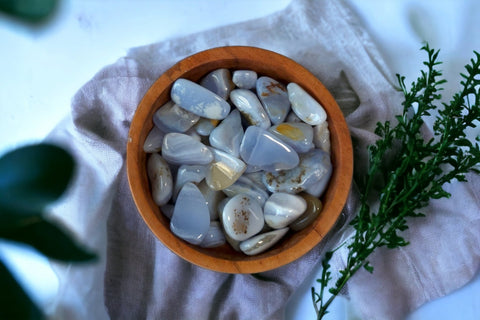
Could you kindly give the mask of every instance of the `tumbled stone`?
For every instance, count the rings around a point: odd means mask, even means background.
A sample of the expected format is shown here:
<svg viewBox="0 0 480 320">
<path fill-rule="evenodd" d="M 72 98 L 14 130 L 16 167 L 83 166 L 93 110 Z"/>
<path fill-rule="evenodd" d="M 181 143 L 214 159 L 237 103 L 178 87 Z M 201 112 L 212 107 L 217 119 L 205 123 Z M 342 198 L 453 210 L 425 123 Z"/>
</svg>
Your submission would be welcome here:
<svg viewBox="0 0 480 320">
<path fill-rule="evenodd" d="M 313 223 L 317 218 L 320 214 L 323 208 L 322 201 L 318 198 L 306 193 L 301 193 L 300 196 L 305 200 L 307 205 L 306 209 L 303 214 L 290 224 L 289 225 L 290 228 L 295 231 L 299 231 L 307 227 Z"/>
<path fill-rule="evenodd" d="M 169 167 L 166 161 L 157 153 L 152 153 L 147 161 L 147 173 L 151 186 L 152 196 L 155 203 L 160 206 L 166 204 L 170 199 L 172 195 L 173 183 L 172 175 Z"/>
<path fill-rule="evenodd" d="M 244 89 L 234 89 L 230 94 L 230 99 L 237 108 L 249 123 L 251 125 L 261 127 L 265 129 L 269 128 L 271 124 L 270 120 L 266 112 L 258 98 L 252 91 Z"/>
<path fill-rule="evenodd" d="M 224 119 L 229 114 L 231 107 L 227 101 L 209 90 L 196 83 L 186 79 L 180 78 L 175 81 L 171 90 L 171 99 L 181 107 L 201 117 L 212 119 Z"/>
<path fill-rule="evenodd" d="M 206 177 L 206 181 L 209 187 L 215 190 L 221 190 L 233 184 L 243 173 L 246 169 L 246 164 L 241 160 L 227 153 L 214 148 L 210 148 L 214 157 L 214 161 L 210 165 L 207 171 Z"/>
<path fill-rule="evenodd" d="M 226 152 L 236 157 L 240 156 L 239 155 L 239 151 L 244 132 L 241 122 L 241 117 L 239 111 L 235 109 L 224 119 L 221 122 L 211 133 L 209 137 L 209 141 L 211 146 Z"/>
<path fill-rule="evenodd" d="M 208 74 L 200 81 L 200 85 L 208 89 L 224 99 L 227 100 L 231 91 L 236 85 L 232 82 L 230 70 L 223 68 L 217 69 Z"/>
<path fill-rule="evenodd" d="M 280 229 L 260 234 L 251 238 L 240 243 L 240 250 L 244 253 L 248 255 L 256 255 L 261 253 L 269 249 L 273 246 L 282 238 L 286 235 L 289 229 L 288 227 L 286 228 Z"/>
<path fill-rule="evenodd" d="M 188 135 L 180 133 L 169 133 L 165 135 L 162 147 L 162 157 L 168 162 L 174 164 L 209 164 L 213 159 L 213 155 L 207 146 Z"/>
<path fill-rule="evenodd" d="M 192 183 L 186 183 L 181 190 L 178 195 L 170 225 L 171 231 L 176 235 L 186 241 L 193 244 L 200 244 L 208 232 L 210 224 L 210 216 L 208 207 L 203 196 L 196 186 Z"/>
<path fill-rule="evenodd" d="M 256 200 L 244 194 L 240 194 L 231 198 L 225 205 L 222 215 L 222 220 L 225 232 L 234 240 L 241 241 L 249 238 L 258 233 L 264 227 L 264 221 L 263 212 L 261 207 Z"/>
<path fill-rule="evenodd" d="M 170 203 L 168 203 L 159 207 L 163 215 L 170 219 L 172 218 L 174 209 L 174 205 Z"/>
<path fill-rule="evenodd" d="M 204 238 L 200 244 L 201 247 L 207 248 L 211 248 L 220 246 L 226 243 L 226 240 L 221 226 L 219 222 L 217 221 L 211 221 L 210 224 L 209 228 Z"/>
<path fill-rule="evenodd" d="M 153 116 L 153 121 L 156 126 L 161 130 L 166 133 L 173 132 L 184 132 L 191 128 L 199 119 L 199 116 L 188 111 L 180 107 L 172 101 L 169 101 L 155 112 Z"/>
<path fill-rule="evenodd" d="M 264 216 L 266 224 L 267 224 L 274 229 L 280 229 L 286 227 L 304 213 L 307 207 L 305 199 L 297 195 L 280 192 L 271 195 L 264 204 Z"/>
<path fill-rule="evenodd" d="M 321 149 L 329 153 L 331 152 L 330 133 L 328 127 L 328 122 L 326 121 L 318 125 L 313 128 L 314 133 L 313 136 L 313 142 L 316 148 Z"/>
<path fill-rule="evenodd" d="M 230 186 L 222 190 L 228 197 L 232 197 L 238 194 L 246 194 L 253 198 L 257 200 L 260 205 L 263 206 L 267 199 L 268 199 L 269 195 L 266 190 L 262 188 L 256 184 L 244 175 L 243 175 L 236 181 Z"/>
<path fill-rule="evenodd" d="M 219 120 L 203 118 L 200 118 L 199 120 L 194 126 L 195 131 L 198 135 L 203 136 L 209 136 L 213 130 L 218 124 Z"/>
<path fill-rule="evenodd" d="M 305 191 L 317 197 L 321 195 L 325 189 L 329 181 L 332 171 L 332 167 L 329 154 L 319 149 L 314 149 L 306 153 L 300 155 L 300 162 L 298 166 L 292 169 L 273 172 L 265 172 L 263 179 L 264 183 L 270 192 L 275 192 L 298 193 L 302 191 Z"/>
<path fill-rule="evenodd" d="M 288 94 L 292 109 L 299 118 L 303 121 L 311 125 L 317 125 L 325 121 L 326 121 L 327 115 L 323 107 L 315 99 L 296 83 L 288 83 L 287 88 Z"/>
<path fill-rule="evenodd" d="M 285 122 L 291 123 L 293 122 L 297 123 L 298 122 L 302 122 L 303 124 L 303 121 L 294 113 L 296 112 L 290 111 L 287 116 Z"/>
<path fill-rule="evenodd" d="M 205 180 L 202 180 L 197 186 L 204 197 L 207 204 L 209 208 L 210 216 L 210 221 L 217 220 L 219 216 L 218 213 L 218 207 L 220 203 L 224 198 L 225 200 L 225 195 L 222 191 L 218 191 L 213 189 L 209 187 Z"/>
<path fill-rule="evenodd" d="M 198 183 L 204 179 L 206 175 L 207 166 L 203 165 L 181 165 L 177 171 L 174 189 L 174 199 L 178 194 L 178 193 L 185 183 L 189 182 Z"/>
<path fill-rule="evenodd" d="M 299 153 L 304 153 L 314 148 L 313 139 L 313 127 L 305 123 L 282 123 L 277 125 L 276 125 L 269 128 L 268 131 L 272 133 L 283 141 L 290 145 L 293 149 Z"/>
<path fill-rule="evenodd" d="M 263 76 L 257 79 L 256 88 L 257 94 L 268 115 L 270 119 L 273 124 L 278 124 L 284 122 L 287 115 L 290 110 L 290 102 L 288 96 L 286 87 L 282 84 L 274 79 L 269 77 Z"/>
<path fill-rule="evenodd" d="M 271 133 L 259 127 L 253 126 L 249 126 L 245 132 L 240 148 L 240 154 L 243 160 L 248 164 L 264 170 L 270 171 L 290 169 L 297 166 L 299 162 L 299 158 L 297 152 L 287 144 L 276 137 Z"/>
<path fill-rule="evenodd" d="M 154 126 L 150 131 L 146 138 L 143 146 L 143 150 L 147 153 L 153 153 L 161 151 L 161 149 L 165 133 L 161 131 L 158 127 Z"/>
<path fill-rule="evenodd" d="M 232 80 L 235 85 L 239 88 L 246 89 L 250 89 L 254 88 L 257 80 L 258 76 L 256 72 L 251 70 L 235 70 L 233 73 Z"/>
</svg>

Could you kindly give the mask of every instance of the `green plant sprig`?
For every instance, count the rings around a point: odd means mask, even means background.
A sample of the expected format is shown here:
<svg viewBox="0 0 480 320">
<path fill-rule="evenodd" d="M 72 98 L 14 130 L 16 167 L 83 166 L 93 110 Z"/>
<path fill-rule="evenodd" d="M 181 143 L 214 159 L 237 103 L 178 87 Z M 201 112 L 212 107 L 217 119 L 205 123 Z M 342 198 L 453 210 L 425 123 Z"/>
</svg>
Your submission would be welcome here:
<svg viewBox="0 0 480 320">
<path fill-rule="evenodd" d="M 328 307 L 353 275 L 361 268 L 374 272 L 369 257 L 376 248 L 385 247 L 392 249 L 408 245 L 408 241 L 399 234 L 408 228 L 408 218 L 421 217 L 425 215 L 420 210 L 428 205 L 431 199 L 449 198 L 451 195 L 443 187 L 454 180 L 466 181 L 466 172 L 480 172 L 476 167 L 480 162 L 480 147 L 467 138 L 466 130 L 471 127 L 475 127 L 480 118 L 480 53 L 474 52 L 475 56 L 466 67 L 466 73 L 462 73 L 461 90 L 455 94 L 449 103 L 441 103 L 441 85 L 447 81 L 441 78 L 442 72 L 436 69 L 441 62 L 437 61 L 439 52 L 432 49 L 427 44 L 421 48 L 428 53 L 428 59 L 424 64 L 427 70 L 422 72 L 417 80 L 411 84 L 410 90 L 405 84 L 405 77 L 397 76 L 400 89 L 404 93 L 403 114 L 396 116 L 395 126 L 390 122 L 378 123 L 375 132 L 379 138 L 369 149 L 369 167 L 361 191 L 359 212 L 350 223 L 355 231 L 354 236 L 340 246 L 347 245 L 348 251 L 345 268 L 340 270 L 336 281 L 331 287 L 332 274 L 330 261 L 334 253 L 339 247 L 326 253 L 322 261 L 323 272 L 317 281 L 320 285 L 319 293 L 313 286 L 311 292 L 317 318 L 321 320 L 328 311 Z M 431 115 L 433 110 L 438 110 L 433 127 L 433 136 L 426 141 L 420 132 L 424 126 L 424 118 Z M 372 199 L 380 200 L 376 210 L 371 209 Z M 328 290 L 332 294 L 326 301 L 324 291 Z"/>
</svg>

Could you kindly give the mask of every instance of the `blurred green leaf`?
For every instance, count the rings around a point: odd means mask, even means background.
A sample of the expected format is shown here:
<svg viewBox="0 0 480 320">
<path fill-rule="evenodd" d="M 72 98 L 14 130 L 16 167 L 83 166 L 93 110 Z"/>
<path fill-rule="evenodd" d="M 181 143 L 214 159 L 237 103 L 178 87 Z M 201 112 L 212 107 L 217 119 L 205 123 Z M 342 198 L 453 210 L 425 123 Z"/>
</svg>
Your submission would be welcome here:
<svg viewBox="0 0 480 320">
<path fill-rule="evenodd" d="M 0 10 L 16 18 L 18 18 L 24 21 L 34 23 L 39 23 L 43 22 L 49 18 L 55 11 L 58 5 L 59 1 L 57 0 L 0 0 Z"/>
<path fill-rule="evenodd" d="M 5 265 L 4 265 L 0 259 L 0 286 L 2 293 L 0 297 L 0 319 L 16 319 L 21 320 L 25 319 L 34 320 L 39 320 L 45 318 L 40 310 L 32 301 L 17 282 Z"/>
<path fill-rule="evenodd" d="M 20 148 L 6 154 L 0 158 L 0 214 L 7 212 L 13 212 L 30 215 L 43 211 L 45 207 L 59 198 L 66 189 L 74 171 L 74 161 L 71 155 L 63 149 L 57 146 L 48 144 L 38 144 Z"/>
<path fill-rule="evenodd" d="M 74 240 L 70 236 L 64 229 L 46 220 L 39 216 L 23 221 L 28 222 L 16 229 L 6 230 L 0 236 L 3 238 L 24 243 L 30 245 L 46 256 L 53 259 L 68 262 L 78 262 L 91 260 L 96 258 L 96 255 L 88 251 Z"/>
</svg>

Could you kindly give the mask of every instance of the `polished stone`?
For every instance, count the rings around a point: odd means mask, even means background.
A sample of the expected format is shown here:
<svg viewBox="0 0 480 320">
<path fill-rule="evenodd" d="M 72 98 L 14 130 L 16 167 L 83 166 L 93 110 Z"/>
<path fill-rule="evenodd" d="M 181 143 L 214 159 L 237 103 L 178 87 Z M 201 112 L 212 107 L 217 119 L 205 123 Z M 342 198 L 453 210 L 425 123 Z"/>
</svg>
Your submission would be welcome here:
<svg viewBox="0 0 480 320">
<path fill-rule="evenodd" d="M 209 136 L 213 130 L 218 124 L 219 120 L 203 118 L 200 118 L 199 120 L 194 126 L 195 131 L 198 135 L 203 136 Z"/>
<path fill-rule="evenodd" d="M 206 181 L 209 187 L 215 190 L 221 190 L 232 185 L 244 172 L 246 169 L 246 164 L 242 160 L 227 153 L 214 148 L 209 148 L 214 156 L 214 161 L 210 165 L 207 171 L 206 176 Z"/>
<path fill-rule="evenodd" d="M 237 181 L 230 186 L 222 190 L 228 197 L 232 197 L 239 194 L 246 194 L 253 198 L 257 200 L 260 205 L 263 206 L 269 196 L 265 188 L 262 183 L 263 188 L 258 185 L 243 174 Z"/>
<path fill-rule="evenodd" d="M 307 207 L 305 199 L 297 195 L 280 192 L 274 193 L 266 200 L 264 207 L 264 216 L 266 224 L 267 224 L 274 229 L 280 229 L 286 227 L 304 213 Z"/>
<path fill-rule="evenodd" d="M 263 76 L 257 79 L 256 88 L 257 94 L 268 115 L 270 119 L 273 124 L 278 124 L 284 122 L 285 119 L 290 110 L 290 102 L 288 96 L 286 87 L 282 84 L 274 79 L 269 77 Z"/>
<path fill-rule="evenodd" d="M 210 219 L 211 221 L 216 220 L 219 218 L 218 212 L 218 208 L 222 200 L 225 199 L 225 194 L 221 191 L 215 190 L 209 187 L 205 180 L 203 180 L 197 184 L 197 186 L 203 195 L 208 206 L 210 215 Z"/>
<path fill-rule="evenodd" d="M 175 182 L 174 191 L 174 198 L 176 199 L 178 193 L 185 183 L 190 182 L 197 184 L 205 178 L 207 169 L 207 165 L 181 165 L 177 171 Z"/>
<path fill-rule="evenodd" d="M 244 194 L 240 194 L 233 197 L 226 203 L 222 213 L 222 220 L 225 232 L 233 239 L 239 241 L 245 240 L 253 236 L 262 230 L 264 223 L 263 210 L 256 200 Z"/>
<path fill-rule="evenodd" d="M 322 194 L 329 182 L 332 171 L 332 167 L 329 154 L 319 149 L 314 149 L 306 153 L 300 155 L 300 162 L 298 166 L 292 169 L 273 172 L 265 172 L 263 179 L 264 183 L 269 191 L 273 193 L 275 192 L 298 193 L 304 191 L 318 197 Z"/>
<path fill-rule="evenodd" d="M 162 147 L 162 156 L 167 162 L 180 165 L 185 164 L 208 164 L 213 161 L 213 155 L 207 146 L 188 135 L 180 133 L 169 133 L 165 135 Z"/>
<path fill-rule="evenodd" d="M 201 247 L 208 248 L 212 248 L 221 246 L 225 244 L 226 242 L 222 227 L 218 221 L 211 221 L 209 227 L 209 228 L 204 238 L 200 244 Z"/>
<path fill-rule="evenodd" d="M 173 180 L 171 172 L 167 162 L 157 153 L 152 153 L 149 157 L 147 161 L 147 175 L 151 184 L 152 196 L 155 203 L 160 206 L 166 204 L 170 199 L 172 195 L 173 191 Z"/>
<path fill-rule="evenodd" d="M 256 255 L 266 251 L 268 249 L 269 249 L 277 243 L 288 233 L 289 227 L 281 229 L 275 230 L 260 234 L 251 238 L 240 243 L 240 250 L 244 253 L 248 255 Z"/>
<path fill-rule="evenodd" d="M 199 119 L 199 116 L 192 113 L 180 107 L 172 101 L 169 101 L 155 112 L 153 116 L 153 121 L 155 125 L 161 130 L 166 133 L 173 132 L 184 132 L 191 128 Z"/>
<path fill-rule="evenodd" d="M 282 123 L 271 127 L 267 130 L 272 133 L 283 141 L 290 145 L 293 149 L 299 153 L 304 153 L 314 148 L 313 139 L 313 130 L 312 126 L 302 122 L 303 123 Z"/>
<path fill-rule="evenodd" d="M 244 130 L 242 126 L 240 113 L 236 108 L 224 119 L 220 123 L 211 133 L 209 137 L 209 141 L 211 146 L 226 152 L 236 157 L 240 156 L 239 155 L 239 151 L 241 142 L 244 134 Z"/>
<path fill-rule="evenodd" d="M 330 132 L 329 131 L 328 126 L 328 122 L 326 121 L 318 125 L 313 128 L 314 133 L 313 134 L 313 142 L 316 148 L 321 149 L 329 153 L 331 152 Z"/>
<path fill-rule="evenodd" d="M 239 88 L 246 89 L 250 89 L 254 88 L 257 80 L 258 76 L 256 72 L 252 70 L 235 70 L 233 73 L 232 80 L 235 85 Z"/>
<path fill-rule="evenodd" d="M 269 117 L 258 98 L 256 94 L 249 90 L 243 89 L 234 89 L 230 94 L 230 100 L 237 108 L 248 122 L 251 125 L 261 127 L 265 129 L 269 128 L 271 124 Z"/>
<path fill-rule="evenodd" d="M 325 121 L 326 121 L 327 115 L 324 109 L 319 102 L 318 103 L 315 99 L 296 83 L 288 83 L 287 88 L 288 94 L 292 109 L 299 118 L 303 121 L 311 125 L 317 125 Z"/>
<path fill-rule="evenodd" d="M 161 151 L 161 149 L 165 133 L 155 126 L 153 126 L 153 127 L 150 131 L 145 140 L 143 147 L 144 152 L 149 153 L 153 153 Z"/>
<path fill-rule="evenodd" d="M 171 90 L 171 99 L 181 107 L 201 117 L 212 119 L 224 119 L 229 114 L 231 107 L 227 101 L 209 90 L 196 83 L 186 79 L 180 78 L 175 81 Z"/>
<path fill-rule="evenodd" d="M 232 81 L 230 70 L 223 68 L 217 69 L 208 74 L 200 81 L 200 85 L 208 89 L 224 99 L 227 100 L 232 89 L 234 89 L 235 85 Z"/>
<path fill-rule="evenodd" d="M 202 194 L 193 183 L 186 183 L 181 190 L 177 198 L 172 218 L 170 222 L 170 229 L 174 234 L 188 242 L 194 244 L 200 244 L 205 237 L 209 229 L 210 223 L 210 216 L 207 204 Z"/>
<path fill-rule="evenodd" d="M 299 231 L 307 227 L 313 223 L 318 217 L 323 209 L 323 205 L 320 199 L 309 194 L 305 193 L 301 193 L 300 196 L 306 201 L 307 207 L 303 214 L 290 224 L 289 225 L 290 228 L 295 231 Z"/>
<path fill-rule="evenodd" d="M 243 160 L 248 164 L 264 170 L 271 171 L 295 168 L 299 162 L 299 158 L 297 153 L 294 149 L 271 133 L 259 127 L 253 126 L 249 126 L 245 132 L 240 148 L 240 154 Z"/>
</svg>

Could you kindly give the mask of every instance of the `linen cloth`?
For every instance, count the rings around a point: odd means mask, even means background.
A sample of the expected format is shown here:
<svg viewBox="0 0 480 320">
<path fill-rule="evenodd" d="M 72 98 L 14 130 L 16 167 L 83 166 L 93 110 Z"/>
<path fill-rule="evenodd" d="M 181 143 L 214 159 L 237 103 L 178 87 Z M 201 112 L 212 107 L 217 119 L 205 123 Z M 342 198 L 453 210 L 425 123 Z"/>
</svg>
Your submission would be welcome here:
<svg viewBox="0 0 480 320">
<path fill-rule="evenodd" d="M 139 215 L 131 197 L 126 176 L 125 155 L 129 126 L 137 105 L 152 83 L 167 69 L 182 58 L 208 48 L 231 45 L 248 45 L 272 50 L 295 60 L 316 75 L 333 94 L 346 117 L 354 145 L 355 161 L 355 180 L 365 173 L 367 162 L 366 146 L 376 140 L 373 132 L 376 122 L 390 119 L 401 110 L 402 97 L 395 87 L 393 77 L 357 18 L 343 1 L 328 1 L 294 0 L 287 8 L 264 18 L 223 27 L 130 50 L 125 57 L 100 71 L 73 96 L 71 115 L 54 130 L 48 139 L 64 146 L 72 152 L 78 163 L 76 178 L 64 201 L 53 209 L 54 216 L 76 232 L 80 240 L 98 253 L 101 258 L 95 264 L 56 266 L 60 281 L 60 291 L 56 302 L 48 312 L 53 318 L 76 319 L 283 319 L 285 303 L 320 260 L 324 251 L 347 237 L 351 231 L 346 227 L 340 229 L 299 260 L 259 276 L 222 274 L 197 267 L 179 258 L 154 237 Z M 446 294 L 468 282 L 479 269 L 480 256 L 479 179 L 475 176 L 468 176 L 470 183 L 448 186 L 453 195 L 451 199 L 434 201 L 426 210 L 427 218 L 413 220 L 404 235 L 412 244 L 397 250 L 376 250 L 371 260 L 375 270 L 373 274 L 361 271 L 349 282 L 344 294 L 348 296 L 354 308 L 363 319 L 401 319 L 423 303 Z M 343 213 L 343 223 L 350 220 L 356 209 L 356 197 L 353 191 Z M 342 268 L 345 251 L 339 251 L 332 263 L 334 269 Z"/>
</svg>

